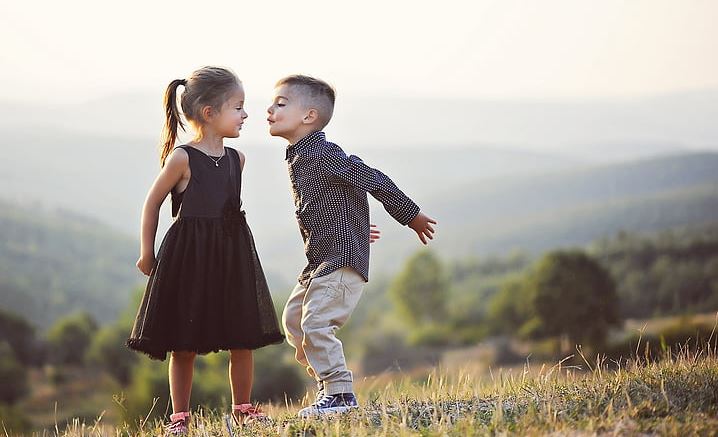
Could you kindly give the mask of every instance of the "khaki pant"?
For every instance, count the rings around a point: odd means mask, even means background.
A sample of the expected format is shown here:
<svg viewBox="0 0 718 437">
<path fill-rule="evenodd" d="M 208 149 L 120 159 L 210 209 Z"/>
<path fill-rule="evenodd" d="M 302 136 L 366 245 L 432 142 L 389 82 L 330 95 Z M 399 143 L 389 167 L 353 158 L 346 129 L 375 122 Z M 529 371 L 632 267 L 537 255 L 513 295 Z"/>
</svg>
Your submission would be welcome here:
<svg viewBox="0 0 718 437">
<path fill-rule="evenodd" d="M 335 332 L 344 325 L 355 308 L 361 296 L 365 282 L 363 277 L 351 267 L 345 267 L 327 275 L 312 279 L 308 288 L 300 284 L 295 287 L 288 300 L 283 312 L 282 319 L 283 325 L 288 342 L 296 349 L 295 358 L 315 380 L 323 382 L 326 395 L 353 392 L 351 371 L 347 369 L 341 341 L 335 337 Z"/>
</svg>

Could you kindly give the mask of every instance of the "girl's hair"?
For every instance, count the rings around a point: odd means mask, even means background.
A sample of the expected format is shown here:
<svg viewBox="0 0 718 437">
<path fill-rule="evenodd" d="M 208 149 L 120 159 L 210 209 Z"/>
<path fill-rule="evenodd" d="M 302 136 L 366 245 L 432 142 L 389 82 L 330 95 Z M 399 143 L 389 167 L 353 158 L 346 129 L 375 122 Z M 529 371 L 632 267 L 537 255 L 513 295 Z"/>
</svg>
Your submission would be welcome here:
<svg viewBox="0 0 718 437">
<path fill-rule="evenodd" d="M 173 149 L 178 135 L 178 127 L 186 131 L 177 103 L 177 88 L 181 85 L 185 87 L 180 97 L 180 104 L 182 113 L 186 119 L 200 125 L 204 122 L 201 112 L 203 107 L 209 106 L 218 111 L 233 92 L 241 83 L 235 74 L 226 68 L 216 67 L 203 67 L 193 72 L 188 79 L 176 79 L 169 84 L 164 95 L 165 121 L 162 137 L 160 159 L 161 166 L 163 166 L 167 157 Z"/>
</svg>

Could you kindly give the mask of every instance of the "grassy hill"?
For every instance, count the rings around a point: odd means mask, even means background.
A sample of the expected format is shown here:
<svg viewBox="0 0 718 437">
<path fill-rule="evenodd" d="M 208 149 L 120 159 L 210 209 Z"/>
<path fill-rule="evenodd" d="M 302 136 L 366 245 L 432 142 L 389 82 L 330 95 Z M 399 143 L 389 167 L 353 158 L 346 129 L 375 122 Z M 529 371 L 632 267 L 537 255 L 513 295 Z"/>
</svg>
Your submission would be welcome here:
<svg viewBox="0 0 718 437">
<path fill-rule="evenodd" d="M 300 405 L 265 406 L 274 422 L 254 424 L 244 429 L 234 428 L 229 432 L 224 411 L 194 410 L 189 436 L 221 435 L 294 436 L 359 436 L 382 435 L 412 436 L 547 435 L 716 435 L 718 430 L 718 361 L 714 348 L 703 354 L 680 354 L 661 361 L 634 360 L 618 370 L 609 370 L 605 363 L 586 363 L 582 366 L 533 365 L 527 360 L 525 367 L 514 369 L 495 369 L 487 375 L 469 366 L 460 371 L 432 371 L 428 376 L 410 375 L 391 379 L 386 375 L 366 380 L 359 384 L 358 394 L 363 406 L 354 412 L 326 419 L 298 419 L 295 414 Z M 149 436 L 162 434 L 162 423 L 157 420 L 146 422 L 140 417 L 136 422 L 117 426 L 104 423 L 100 414 L 99 419 L 75 420 L 58 426 L 58 435 L 70 437 L 100 434 Z"/>
<path fill-rule="evenodd" d="M 49 326 L 56 318 L 80 310 L 88 311 L 101 322 L 111 321 L 127 306 L 132 289 L 143 280 L 133 267 L 138 247 L 134 241 L 92 219 L 62 210 L 48 210 L 36 205 L 21 205 L 0 201 L 0 306 L 23 316 L 36 325 L 43 328 Z"/>
</svg>

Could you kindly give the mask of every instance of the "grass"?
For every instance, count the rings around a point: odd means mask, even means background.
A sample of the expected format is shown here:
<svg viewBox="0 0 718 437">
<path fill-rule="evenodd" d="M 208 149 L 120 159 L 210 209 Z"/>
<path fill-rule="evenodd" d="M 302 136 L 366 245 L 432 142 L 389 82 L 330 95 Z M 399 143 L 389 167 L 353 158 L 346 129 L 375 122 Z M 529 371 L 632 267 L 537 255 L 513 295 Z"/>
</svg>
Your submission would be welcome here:
<svg viewBox="0 0 718 437">
<path fill-rule="evenodd" d="M 564 366 L 562 361 L 552 366 L 527 364 L 517 369 L 490 371 L 487 376 L 470 365 L 456 372 L 439 369 L 422 378 L 408 375 L 398 378 L 383 376 L 364 380 L 358 384 L 358 393 L 364 407 L 352 413 L 325 419 L 300 419 L 294 416 L 300 405 L 269 405 L 264 408 L 276 420 L 271 424 L 259 424 L 234 430 L 236 435 L 279 436 L 461 436 L 488 435 L 666 435 L 671 436 L 718 435 L 718 354 L 715 345 L 692 353 L 686 347 L 675 353 L 667 352 L 661 360 L 638 358 L 622 363 L 609 363 L 599 359 L 594 363 L 585 361 L 583 366 Z M 142 422 L 115 427 L 104 423 L 102 416 L 96 420 L 84 421 L 77 419 L 36 436 L 147 436 L 162 435 L 162 423 L 158 421 Z M 225 436 L 229 434 L 221 412 L 199 410 L 194 412 L 190 436 Z"/>
</svg>

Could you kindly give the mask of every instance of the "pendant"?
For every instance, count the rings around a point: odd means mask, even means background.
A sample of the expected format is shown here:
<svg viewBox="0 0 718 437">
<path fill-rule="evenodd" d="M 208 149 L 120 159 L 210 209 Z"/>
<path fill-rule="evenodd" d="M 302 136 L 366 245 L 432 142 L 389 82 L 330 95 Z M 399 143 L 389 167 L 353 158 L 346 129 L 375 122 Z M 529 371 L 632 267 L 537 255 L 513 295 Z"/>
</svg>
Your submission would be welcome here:
<svg viewBox="0 0 718 437">
<path fill-rule="evenodd" d="M 218 162 L 215 162 L 215 166 L 218 167 Z"/>
</svg>

